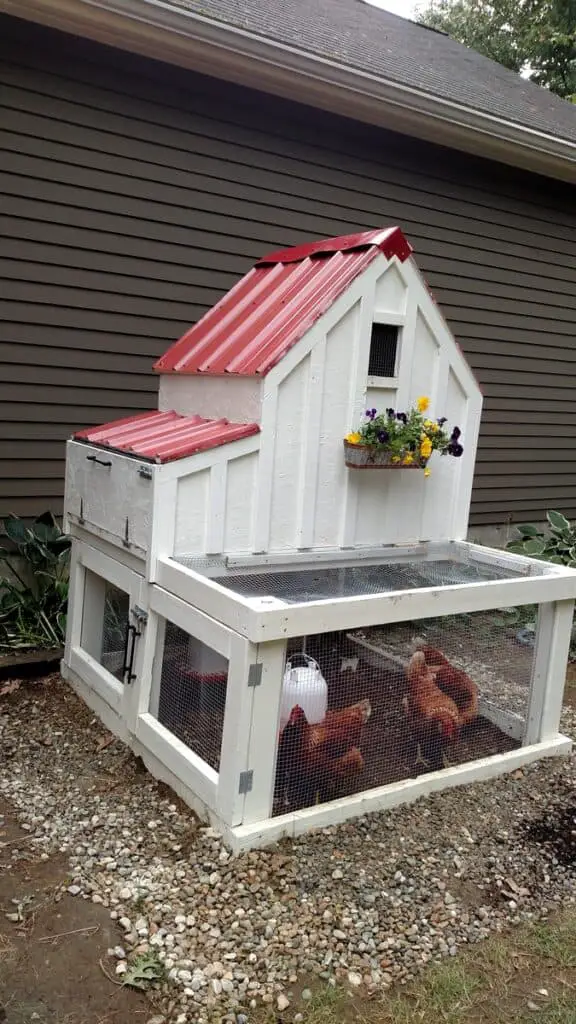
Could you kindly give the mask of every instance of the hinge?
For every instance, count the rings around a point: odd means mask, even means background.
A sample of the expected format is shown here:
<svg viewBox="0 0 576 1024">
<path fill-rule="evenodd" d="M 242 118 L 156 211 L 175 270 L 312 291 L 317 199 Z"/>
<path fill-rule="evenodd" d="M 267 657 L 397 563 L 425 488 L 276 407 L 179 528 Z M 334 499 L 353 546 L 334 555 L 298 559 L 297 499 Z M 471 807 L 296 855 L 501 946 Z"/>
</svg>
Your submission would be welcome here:
<svg viewBox="0 0 576 1024">
<path fill-rule="evenodd" d="M 152 470 L 150 467 L 141 465 L 138 469 L 138 475 L 142 478 L 148 480 L 152 480 Z"/>
<path fill-rule="evenodd" d="M 239 777 L 239 794 L 246 794 L 252 790 L 253 780 L 253 769 L 240 772 Z"/>
<path fill-rule="evenodd" d="M 141 608 L 135 604 L 131 610 L 132 617 L 141 625 L 145 625 L 148 620 L 148 613 Z"/>
<path fill-rule="evenodd" d="M 83 498 L 80 498 L 80 508 L 79 512 L 78 521 L 79 525 L 84 525 L 85 520 L 84 517 L 84 509 Z"/>
<path fill-rule="evenodd" d="M 262 663 L 254 663 L 249 666 L 248 677 L 248 687 L 255 687 L 260 685 L 262 680 L 262 673 L 263 667 Z"/>
<path fill-rule="evenodd" d="M 127 516 L 125 519 L 125 526 L 123 542 L 123 546 L 127 548 L 131 547 L 129 536 L 129 519 Z"/>
</svg>

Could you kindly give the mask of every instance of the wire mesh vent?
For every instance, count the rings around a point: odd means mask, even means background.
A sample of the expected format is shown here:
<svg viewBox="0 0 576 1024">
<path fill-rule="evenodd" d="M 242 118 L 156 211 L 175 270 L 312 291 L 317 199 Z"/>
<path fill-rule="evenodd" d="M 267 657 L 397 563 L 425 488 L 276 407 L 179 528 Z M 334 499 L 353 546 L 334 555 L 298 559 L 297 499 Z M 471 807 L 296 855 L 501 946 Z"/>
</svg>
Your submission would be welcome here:
<svg viewBox="0 0 576 1024">
<path fill-rule="evenodd" d="M 228 661 L 197 638 L 190 635 L 172 623 L 166 621 L 158 692 L 153 687 L 151 711 L 163 725 L 215 770 L 219 769 L 228 675 Z"/>
<path fill-rule="evenodd" d="M 104 609 L 101 656 L 100 661 L 103 666 L 120 681 L 123 681 L 123 673 L 125 653 L 126 633 L 129 621 L 130 599 L 126 592 L 107 582 L 105 586 Z"/>
<path fill-rule="evenodd" d="M 522 572 L 515 575 L 508 569 L 476 563 L 463 563 L 447 560 L 432 561 L 383 563 L 372 565 L 363 564 L 351 567 L 305 569 L 220 576 L 214 581 L 246 597 L 273 596 L 288 603 L 293 603 L 364 595 L 464 583 L 475 583 L 523 576 Z"/>
<path fill-rule="evenodd" d="M 380 323 L 373 323 L 372 328 L 368 372 L 369 376 L 394 377 L 396 370 L 398 337 L 399 327 Z"/>
<path fill-rule="evenodd" d="M 289 647 L 277 759 L 274 815 L 415 777 L 419 775 L 513 750 L 523 743 L 532 675 L 535 608 L 524 607 L 505 612 L 483 612 L 371 628 L 351 633 L 326 634 L 292 641 Z M 297 651 L 307 652 L 298 676 L 288 675 Z"/>
</svg>

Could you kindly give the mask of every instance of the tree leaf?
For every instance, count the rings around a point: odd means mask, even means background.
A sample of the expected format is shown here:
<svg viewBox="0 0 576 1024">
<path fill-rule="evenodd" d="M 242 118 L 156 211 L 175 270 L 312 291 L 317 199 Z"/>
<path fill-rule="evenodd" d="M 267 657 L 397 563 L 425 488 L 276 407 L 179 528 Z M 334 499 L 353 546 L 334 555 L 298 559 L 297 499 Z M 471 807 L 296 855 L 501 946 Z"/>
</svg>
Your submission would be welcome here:
<svg viewBox="0 0 576 1024">
<path fill-rule="evenodd" d="M 533 556 L 539 556 L 543 554 L 547 545 L 543 539 L 536 538 L 532 538 L 525 541 L 523 545 L 523 550 L 526 555 Z"/>
<path fill-rule="evenodd" d="M 552 529 L 560 533 L 570 533 L 571 529 L 570 523 L 562 513 L 555 511 L 549 511 L 547 514 L 547 519 Z"/>
</svg>

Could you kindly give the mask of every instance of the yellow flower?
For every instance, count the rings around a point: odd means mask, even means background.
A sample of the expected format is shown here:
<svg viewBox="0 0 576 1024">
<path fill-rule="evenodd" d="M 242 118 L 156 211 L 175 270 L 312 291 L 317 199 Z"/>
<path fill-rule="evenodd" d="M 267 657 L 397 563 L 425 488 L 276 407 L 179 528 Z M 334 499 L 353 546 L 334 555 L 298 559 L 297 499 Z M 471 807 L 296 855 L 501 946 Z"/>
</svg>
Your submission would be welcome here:
<svg viewBox="0 0 576 1024">
<path fill-rule="evenodd" d="M 422 442 L 420 448 L 420 453 L 423 458 L 429 458 L 432 452 L 432 443 L 429 438 L 426 437 Z"/>
<path fill-rule="evenodd" d="M 421 396 L 417 399 L 416 404 L 419 412 L 422 413 L 428 409 L 429 405 L 429 398 L 425 396 Z"/>
<path fill-rule="evenodd" d="M 427 477 L 429 477 L 431 473 L 431 471 L 429 468 L 425 468 L 424 472 L 424 476 Z"/>
<path fill-rule="evenodd" d="M 409 452 L 405 456 L 403 460 L 403 465 L 410 465 L 414 462 L 414 458 L 413 454 Z"/>
<path fill-rule="evenodd" d="M 396 464 L 400 462 L 400 457 L 398 456 L 392 456 L 392 460 L 391 461 Z"/>
<path fill-rule="evenodd" d="M 360 433 L 356 432 L 351 432 L 346 436 L 345 440 L 349 443 L 355 445 L 360 443 L 361 437 Z"/>
</svg>

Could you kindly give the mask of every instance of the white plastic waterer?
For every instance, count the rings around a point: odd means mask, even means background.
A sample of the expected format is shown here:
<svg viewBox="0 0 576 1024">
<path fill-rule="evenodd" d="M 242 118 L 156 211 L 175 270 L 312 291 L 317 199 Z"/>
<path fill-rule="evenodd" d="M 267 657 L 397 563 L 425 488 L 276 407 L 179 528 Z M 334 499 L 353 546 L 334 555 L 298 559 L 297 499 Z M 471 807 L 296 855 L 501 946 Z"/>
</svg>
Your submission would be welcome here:
<svg viewBox="0 0 576 1024">
<path fill-rule="evenodd" d="M 326 715 L 328 699 L 328 687 L 317 662 L 303 653 L 292 656 L 300 658 L 305 662 L 302 666 L 293 666 L 292 660 L 287 661 L 284 674 L 280 715 L 280 732 L 284 729 L 289 719 L 292 709 L 297 705 L 301 707 L 309 724 L 316 724 L 322 721 Z"/>
</svg>

